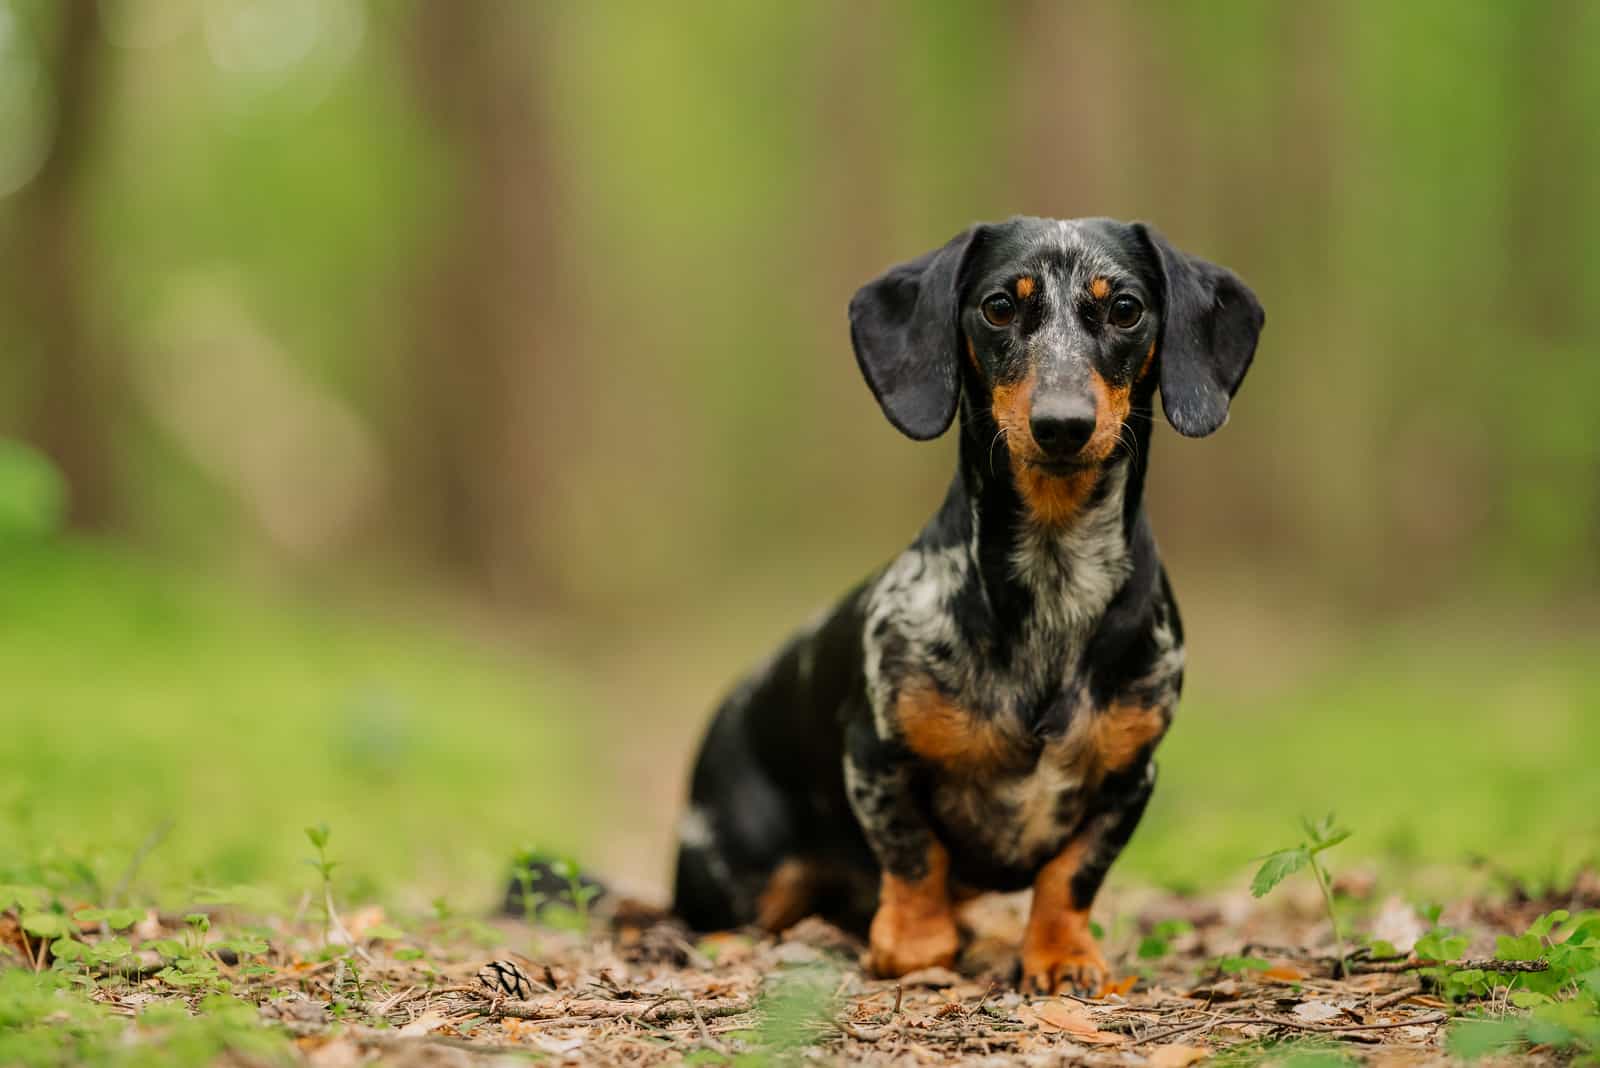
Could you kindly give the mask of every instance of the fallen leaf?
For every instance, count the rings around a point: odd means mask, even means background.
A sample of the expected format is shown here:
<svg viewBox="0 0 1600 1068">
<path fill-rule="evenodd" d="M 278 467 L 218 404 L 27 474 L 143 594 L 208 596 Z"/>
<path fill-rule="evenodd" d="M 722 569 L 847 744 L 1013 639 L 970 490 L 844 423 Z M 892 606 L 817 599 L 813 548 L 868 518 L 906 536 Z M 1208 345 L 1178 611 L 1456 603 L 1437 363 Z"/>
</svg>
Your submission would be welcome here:
<svg viewBox="0 0 1600 1068">
<path fill-rule="evenodd" d="M 1185 1068 L 1211 1056 L 1211 1051 L 1205 1047 L 1177 1044 L 1156 1047 L 1150 1051 L 1147 1061 L 1150 1068 Z"/>
<path fill-rule="evenodd" d="M 1286 982 L 1298 982 L 1307 978 L 1307 973 L 1295 965 L 1284 963 L 1278 963 L 1260 973 L 1263 978 Z"/>
<path fill-rule="evenodd" d="M 429 1011 L 413 1021 L 397 1029 L 396 1034 L 401 1037 L 424 1037 L 446 1022 L 444 1014 Z"/>
<path fill-rule="evenodd" d="M 1422 935 L 1426 933 L 1426 925 L 1413 906 L 1397 895 L 1387 899 L 1372 924 L 1372 938 L 1389 942 L 1399 953 L 1409 953 Z"/>
<path fill-rule="evenodd" d="M 1308 1022 L 1320 1022 L 1343 1016 L 1342 1010 L 1330 1002 L 1318 1000 L 1307 1000 L 1295 1005 L 1293 1009 L 1293 1016 Z"/>
<path fill-rule="evenodd" d="M 1092 1044 L 1121 1044 L 1124 1040 L 1121 1035 L 1101 1031 L 1086 1012 L 1060 1001 L 1044 1001 L 1021 1007 L 1019 1014 L 1028 1013 L 1025 1018 L 1036 1024 L 1043 1033 L 1068 1033 L 1076 1041 Z"/>
<path fill-rule="evenodd" d="M 1130 975 L 1117 980 L 1109 980 L 1105 983 L 1100 992 L 1101 998 L 1113 995 L 1123 996 L 1130 992 L 1139 979 L 1136 975 Z"/>
</svg>

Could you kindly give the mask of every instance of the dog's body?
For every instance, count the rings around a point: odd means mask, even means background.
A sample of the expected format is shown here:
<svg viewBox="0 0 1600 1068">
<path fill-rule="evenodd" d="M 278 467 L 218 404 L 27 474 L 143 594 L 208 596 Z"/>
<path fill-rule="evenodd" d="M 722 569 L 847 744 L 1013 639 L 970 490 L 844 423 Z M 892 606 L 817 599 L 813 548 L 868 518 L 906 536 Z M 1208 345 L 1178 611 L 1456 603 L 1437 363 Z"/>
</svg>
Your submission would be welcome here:
<svg viewBox="0 0 1600 1068">
<path fill-rule="evenodd" d="M 1229 272 L 1178 253 L 1146 227 L 1103 220 L 1016 220 L 968 230 L 940 250 L 889 271 L 851 302 L 852 337 L 862 370 L 893 425 L 918 440 L 939 435 L 960 410 L 960 465 L 943 505 L 910 547 L 739 685 L 721 705 L 698 757 L 681 834 L 673 910 L 700 930 L 759 923 L 775 930 L 817 911 L 857 929 L 869 926 L 873 968 L 889 976 L 952 960 L 958 945 L 951 900 L 965 891 L 1035 889 L 1022 959 L 1024 983 L 1035 989 L 1098 988 L 1106 969 L 1088 929 L 1088 910 L 1107 869 L 1137 825 L 1155 780 L 1151 753 L 1171 720 L 1184 674 L 1181 622 L 1141 503 L 1157 384 L 1173 426 L 1194 437 L 1217 429 L 1252 357 L 1263 316 L 1252 294 Z"/>
</svg>

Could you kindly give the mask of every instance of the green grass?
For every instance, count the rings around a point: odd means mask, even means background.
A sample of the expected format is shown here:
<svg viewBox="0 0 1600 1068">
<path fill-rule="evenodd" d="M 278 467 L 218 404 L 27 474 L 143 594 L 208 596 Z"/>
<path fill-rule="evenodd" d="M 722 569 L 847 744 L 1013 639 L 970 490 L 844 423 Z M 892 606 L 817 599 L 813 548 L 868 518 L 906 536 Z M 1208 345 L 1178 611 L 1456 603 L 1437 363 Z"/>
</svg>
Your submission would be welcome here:
<svg viewBox="0 0 1600 1068">
<path fill-rule="evenodd" d="M 1397 868 L 1484 859 L 1496 868 L 1539 883 L 1561 878 L 1579 864 L 1600 860 L 1600 775 L 1595 774 L 1595 754 L 1600 753 L 1600 653 L 1591 639 L 1553 641 L 1528 631 L 1492 642 L 1443 635 L 1439 627 L 1417 627 L 1369 636 L 1353 646 L 1337 665 L 1261 697 L 1231 702 L 1228 679 L 1205 679 L 1191 686 L 1159 755 L 1160 781 L 1148 814 L 1118 871 L 1178 885 L 1202 885 L 1248 872 L 1253 858 L 1295 836 L 1300 815 L 1318 817 L 1332 810 L 1357 833 L 1340 852 L 1343 865 L 1363 856 L 1380 857 Z"/>
<path fill-rule="evenodd" d="M 460 901 L 482 903 L 493 892 L 519 842 L 571 849 L 599 831 L 572 800 L 585 780 L 585 711 L 578 687 L 535 661 L 471 645 L 441 625 L 330 612 L 273 595 L 261 597 L 93 547 L 12 544 L 0 556 L 0 883 L 41 865 L 67 871 L 85 887 L 113 885 L 140 844 L 169 821 L 171 830 L 142 869 L 141 883 L 181 895 L 188 887 L 249 883 L 294 892 L 312 884 L 303 827 L 326 819 L 335 829 L 342 892 L 359 898 L 407 888 L 464 894 Z"/>
<path fill-rule="evenodd" d="M 142 841 L 169 822 L 172 830 L 143 867 L 142 890 L 180 896 L 195 886 L 263 885 L 292 898 L 312 883 L 302 828 L 326 820 L 335 830 L 342 900 L 403 895 L 414 906 L 441 892 L 463 907 L 487 904 L 515 847 L 530 843 L 585 855 L 637 801 L 615 797 L 619 740 L 603 738 L 585 681 L 539 658 L 537 648 L 495 649 L 461 638 L 459 628 L 385 615 L 344 613 L 277 594 L 263 595 L 87 544 L 8 545 L 0 562 L 0 882 L 44 864 L 88 887 L 113 885 Z M 1341 867 L 1370 855 L 1403 872 L 1412 863 L 1458 864 L 1476 856 L 1534 880 L 1557 878 L 1594 856 L 1600 837 L 1600 784 L 1591 755 L 1600 751 L 1600 660 L 1590 642 L 1519 639 L 1481 645 L 1423 627 L 1372 636 L 1319 672 L 1236 701 L 1233 681 L 1197 671 L 1160 757 L 1162 782 L 1116 877 L 1202 888 L 1245 876 L 1253 859 L 1294 835 L 1299 817 L 1334 811 L 1357 835 L 1340 852 Z"/>
</svg>

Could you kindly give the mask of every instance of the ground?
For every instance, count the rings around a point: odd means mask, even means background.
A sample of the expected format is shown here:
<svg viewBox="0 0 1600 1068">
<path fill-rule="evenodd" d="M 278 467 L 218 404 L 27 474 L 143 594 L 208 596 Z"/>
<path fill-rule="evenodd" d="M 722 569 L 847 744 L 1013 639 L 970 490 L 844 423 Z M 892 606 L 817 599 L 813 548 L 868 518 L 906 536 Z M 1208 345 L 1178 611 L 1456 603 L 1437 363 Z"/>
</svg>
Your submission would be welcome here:
<svg viewBox="0 0 1600 1068">
<path fill-rule="evenodd" d="M 1095 912 L 1120 979 L 1136 984 L 1103 1001 L 1019 1000 L 1008 981 L 1018 902 L 981 914 L 961 975 L 923 975 L 899 987 L 865 978 L 855 945 L 812 922 L 776 941 L 739 934 L 697 940 L 665 923 L 616 929 L 597 916 L 587 936 L 492 918 L 515 848 L 531 843 L 575 857 L 642 901 L 658 905 L 684 767 L 712 694 L 804 610 L 754 594 L 666 637 L 512 634 L 427 603 L 354 598 L 360 609 L 330 609 L 331 599 L 227 582 L 88 543 L 9 546 L 0 562 L 0 1065 L 345 1062 L 448 1063 L 497 1043 L 557 1063 L 754 1062 L 804 1049 L 820 1061 L 936 1063 L 987 1056 L 1172 1063 L 1203 1047 L 1217 1060 L 1348 1055 L 1387 1059 L 1408 1045 L 1433 1058 L 1458 1027 L 1457 1049 L 1511 1039 L 1547 1058 L 1575 1056 L 1594 1020 L 1581 1012 L 1596 980 L 1564 940 L 1584 937 L 1600 828 L 1600 662 L 1577 628 L 1522 625 L 1488 635 L 1427 620 L 1352 636 L 1217 614 L 1196 596 L 1195 663 L 1179 721 L 1163 751 L 1158 797 Z M 1345 946 L 1372 955 L 1421 936 L 1448 958 L 1557 954 L 1547 973 L 1456 968 L 1423 976 L 1400 961 L 1333 979 L 1334 945 L 1315 878 L 1301 869 L 1260 902 L 1244 889 L 1261 856 L 1296 841 L 1298 817 L 1335 809 L 1355 835 L 1327 853 Z M 495 1004 L 473 977 L 492 959 L 522 967 L 530 996 Z M 1528 924 L 1558 906 L 1573 914 L 1527 943 Z M 1439 1024 L 1434 1014 L 1492 1016 L 1494 1025 Z M 331 824 L 320 860 L 304 829 Z M 324 901 L 343 922 L 324 931 Z"/>
<path fill-rule="evenodd" d="M 1514 1003 L 1551 1015 L 1535 990 L 1562 961 L 1558 948 L 1600 902 L 1600 878 L 1587 874 L 1577 886 L 1540 901 L 1515 892 L 1456 903 L 1432 918 L 1358 874 L 1343 881 L 1338 896 L 1380 942 L 1336 948 L 1316 889 L 1263 904 L 1242 891 L 1187 898 L 1161 892 L 1123 893 L 1105 938 L 1116 979 L 1100 997 L 1022 997 L 1012 983 L 1025 902 L 1021 897 L 980 900 L 964 917 L 969 939 L 957 970 L 932 969 L 890 982 L 862 973 L 860 943 L 815 917 L 775 937 L 749 931 L 694 937 L 656 910 L 601 898 L 586 918 L 567 906 L 547 906 L 544 925 L 440 916 L 400 928 L 376 906 L 314 917 L 261 918 L 230 904 L 179 917 L 148 909 L 84 915 L 54 947 L 22 932 L 12 911 L 0 917 L 0 1012 L 0 1064 L 158 1063 L 182 1050 L 180 1062 L 465 1065 L 499 1063 L 512 1054 L 554 1063 L 606 1065 L 820 1063 L 843 1064 L 1080 1064 L 1181 1066 L 1196 1063 L 1442 1063 L 1508 1044 L 1507 1062 L 1566 1063 L 1600 1039 L 1600 912 L 1587 921 L 1589 1016 L 1585 1025 L 1535 1033 Z M 1416 956 L 1436 950 L 1441 931 L 1458 960 L 1447 969 L 1425 967 Z M 1549 926 L 1525 952 L 1495 934 L 1540 929 L 1541 916 Z"/>
</svg>

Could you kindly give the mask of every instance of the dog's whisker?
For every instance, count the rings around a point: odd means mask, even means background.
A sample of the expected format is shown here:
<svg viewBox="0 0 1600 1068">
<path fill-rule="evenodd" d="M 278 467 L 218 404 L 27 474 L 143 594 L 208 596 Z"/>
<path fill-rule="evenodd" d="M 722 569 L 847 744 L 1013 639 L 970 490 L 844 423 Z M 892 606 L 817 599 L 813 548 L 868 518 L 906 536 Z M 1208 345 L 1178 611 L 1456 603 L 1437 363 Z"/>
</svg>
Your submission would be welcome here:
<svg viewBox="0 0 1600 1068">
<path fill-rule="evenodd" d="M 1002 424 L 997 430 L 996 437 L 992 440 L 988 450 L 989 472 L 991 477 L 995 475 L 993 459 L 994 459 L 994 446 L 1007 436 L 1009 430 Z"/>
</svg>

